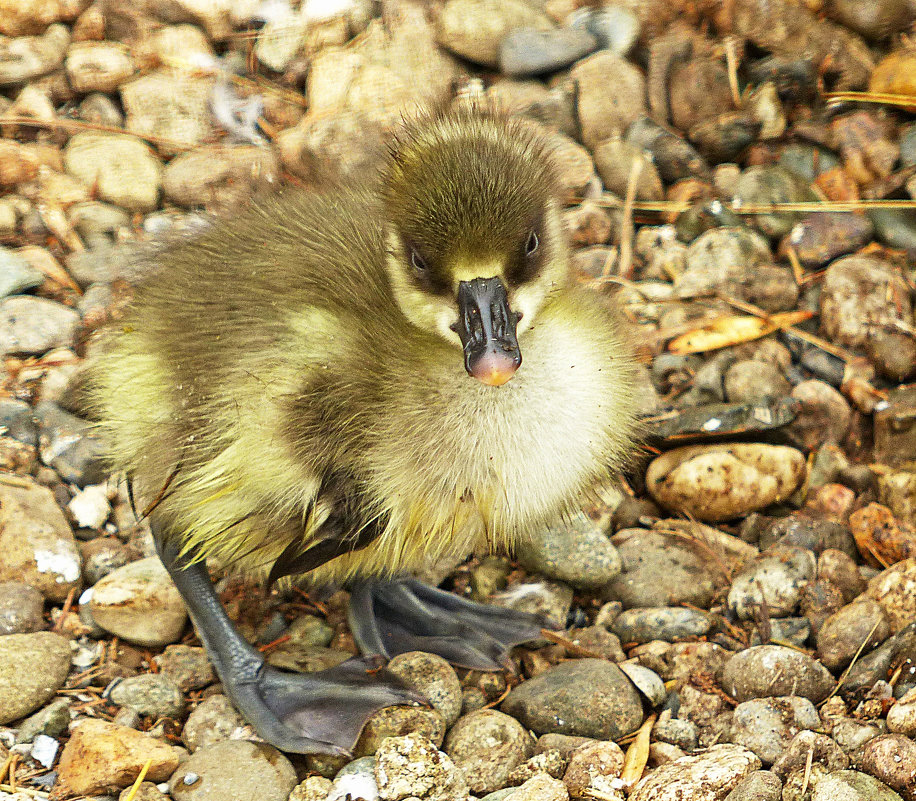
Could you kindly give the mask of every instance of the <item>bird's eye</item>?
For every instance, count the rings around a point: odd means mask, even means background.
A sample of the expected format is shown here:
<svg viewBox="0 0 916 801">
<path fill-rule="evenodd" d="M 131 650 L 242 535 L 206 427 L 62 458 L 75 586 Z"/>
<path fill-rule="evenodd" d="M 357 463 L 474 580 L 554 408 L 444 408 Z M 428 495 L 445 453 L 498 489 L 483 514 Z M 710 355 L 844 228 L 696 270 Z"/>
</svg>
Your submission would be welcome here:
<svg viewBox="0 0 916 801">
<path fill-rule="evenodd" d="M 526 243 L 525 254 L 529 257 L 535 254 L 539 247 L 539 238 L 535 230 L 531 230 Z"/>
<path fill-rule="evenodd" d="M 410 263 L 412 267 L 416 272 L 420 273 L 427 272 L 428 266 L 424 259 L 420 256 L 416 249 L 412 248 L 410 250 Z"/>
</svg>

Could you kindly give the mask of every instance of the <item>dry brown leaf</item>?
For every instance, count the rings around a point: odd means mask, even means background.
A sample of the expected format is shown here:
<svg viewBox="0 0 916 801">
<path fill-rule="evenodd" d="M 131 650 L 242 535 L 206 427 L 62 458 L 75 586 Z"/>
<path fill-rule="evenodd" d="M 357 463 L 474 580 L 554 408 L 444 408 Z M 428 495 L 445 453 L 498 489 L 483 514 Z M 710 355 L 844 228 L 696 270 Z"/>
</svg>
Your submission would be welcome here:
<svg viewBox="0 0 916 801">
<path fill-rule="evenodd" d="M 627 790 L 631 789 L 641 778 L 648 761 L 651 733 L 656 718 L 654 714 L 649 716 L 639 729 L 634 740 L 627 750 L 624 761 L 624 765 L 621 774 L 621 778 Z"/>
<path fill-rule="evenodd" d="M 798 324 L 812 317 L 813 313 L 809 311 L 796 311 L 774 314 L 765 318 L 750 316 L 729 316 L 720 318 L 672 340 L 667 347 L 670 352 L 680 354 L 699 353 L 723 348 L 761 338 L 777 330 Z"/>
</svg>

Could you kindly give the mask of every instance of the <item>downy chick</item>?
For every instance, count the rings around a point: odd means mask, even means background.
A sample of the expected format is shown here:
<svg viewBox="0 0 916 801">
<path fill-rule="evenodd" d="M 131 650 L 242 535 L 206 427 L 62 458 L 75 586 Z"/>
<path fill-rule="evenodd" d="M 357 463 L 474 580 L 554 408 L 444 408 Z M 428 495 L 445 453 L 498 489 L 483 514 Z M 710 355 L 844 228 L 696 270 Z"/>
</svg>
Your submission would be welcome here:
<svg viewBox="0 0 916 801">
<path fill-rule="evenodd" d="M 628 454 L 633 416 L 631 362 L 608 306 L 571 280 L 553 169 L 543 143 L 525 127 L 478 110 L 425 116 L 399 133 L 377 181 L 318 194 L 288 190 L 164 252 L 119 329 L 111 332 L 93 369 L 96 412 L 108 436 L 113 467 L 127 471 L 140 506 L 152 505 L 151 521 L 163 561 L 179 588 L 230 698 L 265 738 L 288 751 L 345 753 L 372 710 L 416 698 L 385 675 L 369 676 L 362 660 L 303 677 L 274 670 L 240 638 L 212 592 L 203 559 L 275 578 L 305 574 L 313 584 L 350 582 L 352 628 L 363 653 L 389 655 L 415 649 L 437 652 L 459 664 L 495 670 L 504 662 L 508 648 L 538 634 L 537 617 L 474 604 L 398 575 L 441 556 L 510 547 L 527 533 L 571 511 Z"/>
</svg>

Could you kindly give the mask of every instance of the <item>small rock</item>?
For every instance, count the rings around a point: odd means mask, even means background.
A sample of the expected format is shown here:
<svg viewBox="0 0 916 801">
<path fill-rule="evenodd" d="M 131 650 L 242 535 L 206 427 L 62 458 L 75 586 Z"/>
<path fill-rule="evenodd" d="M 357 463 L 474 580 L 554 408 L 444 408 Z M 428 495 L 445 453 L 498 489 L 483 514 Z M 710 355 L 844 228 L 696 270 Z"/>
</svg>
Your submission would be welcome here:
<svg viewBox="0 0 916 801">
<path fill-rule="evenodd" d="M 916 742 L 900 734 L 887 734 L 876 737 L 865 744 L 857 755 L 856 762 L 859 769 L 881 781 L 901 795 L 905 801 L 916 801 Z"/>
<path fill-rule="evenodd" d="M 111 510 L 107 495 L 107 486 L 99 484 L 86 486 L 74 495 L 67 507 L 77 525 L 85 528 L 100 529 L 109 517 Z"/>
<path fill-rule="evenodd" d="M 658 502 L 673 510 L 685 512 L 702 521 L 715 522 L 735 518 L 785 499 L 796 489 L 804 476 L 805 462 L 803 455 L 795 449 L 759 443 L 741 443 L 730 445 L 700 445 L 677 448 L 660 455 L 650 464 L 646 478 L 647 487 Z"/>
<path fill-rule="evenodd" d="M 567 760 L 557 749 L 551 749 L 534 755 L 525 762 L 512 770 L 507 778 L 507 785 L 511 787 L 519 786 L 534 776 L 544 774 L 548 775 L 554 778 L 561 778 L 566 770 L 567 766 Z"/>
<path fill-rule="evenodd" d="M 887 639 L 891 633 L 887 618 L 880 604 L 870 598 L 864 596 L 855 602 L 848 604 L 826 619 L 817 634 L 817 643 L 818 657 L 827 668 L 835 672 L 848 666 L 857 653 L 868 653 Z"/>
<path fill-rule="evenodd" d="M 732 656 L 724 666 L 721 681 L 723 689 L 739 702 L 757 698 L 794 695 L 809 699 L 815 703 L 822 702 L 834 688 L 835 681 L 828 671 L 818 662 L 805 654 L 787 647 L 774 645 L 763 645 L 749 648 Z"/>
<path fill-rule="evenodd" d="M 803 448 L 810 451 L 815 450 L 823 445 L 841 443 L 848 432 L 851 420 L 851 410 L 845 398 L 835 389 L 825 382 L 817 380 L 809 380 L 798 383 L 791 392 L 792 397 L 799 402 L 800 408 L 795 420 L 789 425 L 788 430 L 793 439 Z"/>
<path fill-rule="evenodd" d="M 893 565 L 869 581 L 867 594 L 880 604 L 888 618 L 893 633 L 899 632 L 916 618 L 916 556 Z"/>
<path fill-rule="evenodd" d="M 0 638 L 0 724 L 6 724 L 30 714 L 51 699 L 64 683 L 70 667 L 71 657 L 68 641 L 59 635 L 49 632 L 36 632 L 25 634 L 10 634 Z"/>
<path fill-rule="evenodd" d="M 63 63 L 70 40 L 70 33 L 67 27 L 61 24 L 52 24 L 39 36 L 18 36 L 0 40 L 0 88 L 24 83 L 52 72 L 60 68 Z"/>
<path fill-rule="evenodd" d="M 295 787 L 289 798 L 289 801 L 325 801 L 329 798 L 332 782 L 328 779 L 321 776 L 310 776 Z"/>
<path fill-rule="evenodd" d="M 577 106 L 583 142 L 587 147 L 592 148 L 615 135 L 622 136 L 630 124 L 647 114 L 645 79 L 639 69 L 621 57 L 603 49 L 578 62 L 572 69 L 570 74 L 577 87 Z"/>
<path fill-rule="evenodd" d="M 88 186 L 93 186 L 97 189 L 99 197 L 129 211 L 148 212 L 156 208 L 158 201 L 162 167 L 143 141 L 131 135 L 88 132 L 82 132 L 71 137 L 65 149 L 64 160 L 67 172 Z"/>
<path fill-rule="evenodd" d="M 735 198 L 740 204 L 750 205 L 776 203 L 793 203 L 817 200 L 816 196 L 805 180 L 796 174 L 780 166 L 774 165 L 750 166 L 742 174 L 735 188 Z M 767 236 L 776 238 L 787 235 L 796 223 L 800 221 L 802 215 L 796 212 L 780 212 L 771 214 L 753 215 L 752 223 Z"/>
<path fill-rule="evenodd" d="M 190 208 L 204 207 L 210 210 L 229 210 L 246 201 L 257 192 L 266 190 L 279 181 L 279 162 L 275 154 L 268 148 L 247 145 L 201 148 L 175 156 L 163 170 L 162 187 L 166 198 L 179 205 Z"/>
<path fill-rule="evenodd" d="M 890 732 L 901 734 L 913 738 L 916 733 L 916 689 L 912 689 L 899 699 L 895 705 L 887 713 L 887 725 Z"/>
<path fill-rule="evenodd" d="M 872 239 L 874 232 L 873 225 L 866 215 L 849 212 L 813 213 L 795 225 L 785 238 L 780 249 L 785 251 L 790 245 L 794 250 L 802 265 L 809 269 L 817 269 L 840 256 L 856 251 Z"/>
<path fill-rule="evenodd" d="M 585 515 L 580 513 L 573 517 L 569 523 L 554 527 L 539 530 L 517 548 L 517 557 L 527 569 L 552 579 L 564 582 L 579 589 L 594 589 L 604 586 L 618 575 L 621 569 L 621 559 L 616 549 L 602 529 Z"/>
<path fill-rule="evenodd" d="M 573 25 L 582 25 L 597 38 L 599 48 L 610 51 L 620 56 L 626 56 L 639 38 L 641 26 L 639 17 L 629 9 L 621 5 L 609 5 L 592 10 L 586 15 L 574 20 Z"/>
<path fill-rule="evenodd" d="M 619 638 L 600 625 L 595 625 L 582 628 L 573 628 L 568 630 L 567 635 L 570 641 L 595 655 L 599 655 L 613 662 L 622 662 L 625 658 Z"/>
<path fill-rule="evenodd" d="M 817 574 L 819 578 L 828 582 L 840 590 L 845 603 L 849 603 L 859 596 L 866 589 L 866 582 L 862 577 L 854 560 L 847 553 L 831 548 L 823 551 L 818 558 Z"/>
<path fill-rule="evenodd" d="M 38 286 L 44 281 L 44 275 L 38 270 L 30 265 L 28 261 L 14 251 L 0 246 L 0 299 L 21 293 Z M 1 151 L 0 158 L 6 156 Z"/>
<path fill-rule="evenodd" d="M 202 689 L 216 681 L 216 675 L 204 648 L 181 645 L 168 645 L 163 652 L 155 657 L 154 661 L 160 673 L 169 677 L 185 692 Z"/>
<path fill-rule="evenodd" d="M 182 740 L 191 752 L 229 739 L 249 739 L 251 730 L 226 696 L 221 694 L 214 694 L 206 698 L 190 713 L 182 731 Z"/>
<path fill-rule="evenodd" d="M 724 383 L 726 399 L 731 402 L 751 402 L 769 398 L 777 398 L 789 394 L 793 388 L 782 372 L 776 365 L 754 359 L 737 361 L 726 371 Z"/>
<path fill-rule="evenodd" d="M 509 773 L 532 755 L 533 743 L 529 734 L 515 719 L 501 712 L 485 709 L 470 714 L 460 719 L 448 733 L 443 749 L 451 758 L 463 774 L 472 793 L 480 795 L 497 790 L 505 786 Z"/>
<path fill-rule="evenodd" d="M 59 737 L 66 732 L 71 721 L 70 703 L 68 699 L 63 698 L 53 701 L 20 723 L 16 739 L 16 743 L 28 743 L 33 741 L 36 737 L 43 736 L 54 738 Z"/>
<path fill-rule="evenodd" d="M 437 747 L 442 744 L 447 726 L 438 710 L 421 707 L 393 706 L 380 709 L 369 717 L 353 750 L 354 756 L 360 757 L 375 754 L 387 737 L 400 737 L 406 735 L 414 735 L 430 742 Z"/>
<path fill-rule="evenodd" d="M 326 798 L 319 801 L 348 801 L 352 799 L 363 798 L 369 801 L 378 801 L 379 797 L 378 788 L 375 775 L 375 756 L 359 758 L 345 765 L 337 771 L 331 788 Z"/>
<path fill-rule="evenodd" d="M 67 77 L 72 88 L 78 93 L 99 92 L 111 92 L 133 75 L 134 67 L 131 57 L 122 46 L 108 42 L 80 42 L 72 45 L 68 51 L 65 63 Z"/>
<path fill-rule="evenodd" d="M 28 480 L 21 487 L 10 484 L 0 485 L 0 550 L 3 554 L 0 564 L 0 579 L 24 582 L 38 590 L 50 601 L 64 601 L 70 591 L 80 587 L 81 569 L 79 552 L 71 530 L 51 491 Z"/>
<path fill-rule="evenodd" d="M 118 801 L 168 801 L 168 797 L 159 790 L 157 785 L 151 782 L 143 781 L 139 786 L 134 795 L 134 788 L 125 788 L 118 796 Z"/>
<path fill-rule="evenodd" d="M 775 617 L 789 616 L 794 612 L 799 602 L 803 586 L 815 577 L 816 561 L 813 553 L 806 549 L 794 546 L 780 546 L 762 554 L 735 577 L 728 595 L 728 604 L 742 620 L 754 618 L 755 610 L 765 605 L 769 615 Z"/>
<path fill-rule="evenodd" d="M 169 780 L 169 791 L 174 801 L 189 801 L 231 798 L 235 801 L 286 801 L 297 782 L 295 770 L 287 758 L 271 745 L 242 740 L 227 740 L 199 749 L 181 764 Z M 186 783 L 185 778 L 193 775 L 198 777 L 197 781 Z"/>
<path fill-rule="evenodd" d="M 811 801 L 902 801 L 901 796 L 883 783 L 865 773 L 853 770 L 842 770 L 823 777 L 819 780 L 812 790 Z"/>
<path fill-rule="evenodd" d="M 400 677 L 405 684 L 427 698 L 434 709 L 441 713 L 447 727 L 453 726 L 459 718 L 462 706 L 461 685 L 454 670 L 445 659 L 437 655 L 420 652 L 409 652 L 395 656 L 387 666 L 388 671 Z"/>
<path fill-rule="evenodd" d="M 728 744 L 719 744 L 698 755 L 689 755 L 661 766 L 640 781 L 630 794 L 629 801 L 677 801 L 724 798 L 745 776 L 761 767 L 760 760 L 749 750 L 740 746 Z"/>
<path fill-rule="evenodd" d="M 678 718 L 665 718 L 664 713 L 652 728 L 652 739 L 677 746 L 686 752 L 696 750 L 698 743 L 698 737 L 697 726 L 691 721 Z"/>
<path fill-rule="evenodd" d="M 850 556 L 857 555 L 855 544 L 847 526 L 831 521 L 809 516 L 803 513 L 795 513 L 782 517 L 770 519 L 761 532 L 758 543 L 760 548 L 782 554 L 782 549 L 801 548 L 819 554 L 828 549 L 837 549 Z"/>
<path fill-rule="evenodd" d="M 542 615 L 548 628 L 565 629 L 573 598 L 573 589 L 565 584 L 544 581 L 546 582 L 519 584 L 491 597 L 488 601 L 505 608 Z"/>
<path fill-rule="evenodd" d="M 83 564 L 82 573 L 87 585 L 92 586 L 114 570 L 128 563 L 130 555 L 123 543 L 117 537 L 97 537 L 79 545 Z"/>
<path fill-rule="evenodd" d="M 44 599 L 41 593 L 33 587 L 20 581 L 1 581 L 0 586 L 0 635 L 31 633 L 45 628 L 45 622 L 43 616 Z"/>
<path fill-rule="evenodd" d="M 126 678 L 116 684 L 109 694 L 110 700 L 115 704 L 132 709 L 142 716 L 147 716 L 156 719 L 165 717 L 177 719 L 183 715 L 185 703 L 181 689 L 167 676 L 160 674 L 143 674 Z"/>
<path fill-rule="evenodd" d="M 598 797 L 619 798 L 622 787 L 620 776 L 624 763 L 624 753 L 615 742 L 594 742 L 581 745 L 570 754 L 567 770 L 562 778 L 572 798 Z"/>
<path fill-rule="evenodd" d="M 539 775 L 530 779 L 518 788 L 513 790 L 504 796 L 500 801 L 568 801 L 569 795 L 563 782 L 545 775 Z"/>
<path fill-rule="evenodd" d="M 148 557 L 119 568 L 106 576 L 95 585 L 89 608 L 94 620 L 107 631 L 135 644 L 153 647 L 166 645 L 178 639 L 183 631 L 187 616 L 186 606 L 158 557 Z"/>
<path fill-rule="evenodd" d="M 772 771 L 784 780 L 790 774 L 799 770 L 805 771 L 809 763 L 822 765 L 829 773 L 849 767 L 849 758 L 835 741 L 826 735 L 805 729 L 796 735 L 773 765 Z"/>
<path fill-rule="evenodd" d="M 438 18 L 438 40 L 443 46 L 462 57 L 489 67 L 498 67 L 500 58 L 500 44 L 510 31 L 523 28 L 532 28 L 536 30 L 549 30 L 553 28 L 548 18 L 539 12 L 532 6 L 519 0 L 448 0 L 442 8 Z"/>
<path fill-rule="evenodd" d="M 770 628 L 770 640 L 779 643 L 794 645 L 800 648 L 805 646 L 814 627 L 808 617 L 793 617 L 791 618 L 771 618 L 769 622 Z M 760 636 L 759 629 L 755 628 L 750 641 L 751 646 L 765 644 Z"/>
<path fill-rule="evenodd" d="M 62 304 L 43 298 L 28 296 L 13 296 L 0 301 L 0 355 L 15 354 L 41 354 L 55 347 L 68 347 L 73 344 L 80 319 L 76 311 Z"/>
<path fill-rule="evenodd" d="M 782 801 L 782 783 L 778 776 L 769 771 L 759 770 L 745 776 L 725 798 L 725 801 Z"/>
<path fill-rule="evenodd" d="M 102 483 L 109 473 L 103 455 L 103 443 L 93 424 L 65 411 L 50 401 L 42 401 L 34 407 L 34 416 L 39 428 L 39 452 L 42 462 L 57 471 L 62 479 L 80 486 Z"/>
<path fill-rule="evenodd" d="M 740 703 L 734 710 L 729 739 L 752 750 L 765 764 L 775 763 L 800 731 L 819 728 L 821 723 L 815 708 L 808 699 L 795 696 L 757 698 Z"/>
<path fill-rule="evenodd" d="M 621 196 L 625 195 L 634 170 L 639 169 L 639 176 L 636 182 L 635 198 L 639 200 L 661 200 L 664 195 L 664 189 L 657 169 L 645 151 L 636 145 L 615 136 L 607 139 L 594 148 L 594 157 L 596 168 L 607 190 L 612 193 Z"/>
<path fill-rule="evenodd" d="M 154 782 L 165 781 L 178 767 L 179 757 L 177 750 L 155 738 L 129 728 L 100 720 L 87 719 L 75 727 L 59 761 L 55 794 L 64 797 L 71 795 L 92 795 L 116 792 L 134 782 L 147 761 L 152 761 L 145 777 Z"/>
<path fill-rule="evenodd" d="M 551 732 L 592 737 L 603 740 L 617 739 L 636 730 L 642 722 L 643 712 L 639 694 L 628 678 L 617 666 L 602 660 L 589 658 L 574 660 L 557 665 L 513 688 L 500 708 L 507 713 L 517 718 L 522 724 L 540 734 Z"/>
<path fill-rule="evenodd" d="M 568 66 L 597 48 L 597 39 L 589 31 L 578 28 L 567 28 L 546 30 L 517 28 L 508 32 L 499 45 L 499 60 L 500 70 L 507 75 L 525 77 L 555 72 Z"/>
<path fill-rule="evenodd" d="M 381 801 L 400 801 L 417 798 L 426 801 L 463 801 L 467 796 L 468 788 L 463 775 L 448 756 L 437 750 L 433 744 L 421 736 L 407 735 L 402 737 L 392 737 L 383 742 L 376 756 L 375 774 Z"/>
<path fill-rule="evenodd" d="M 632 609 L 622 612 L 614 621 L 612 629 L 623 643 L 644 643 L 656 640 L 670 641 L 692 636 L 702 636 L 708 632 L 712 625 L 712 619 L 704 611 L 681 607 L 649 607 Z"/>
</svg>

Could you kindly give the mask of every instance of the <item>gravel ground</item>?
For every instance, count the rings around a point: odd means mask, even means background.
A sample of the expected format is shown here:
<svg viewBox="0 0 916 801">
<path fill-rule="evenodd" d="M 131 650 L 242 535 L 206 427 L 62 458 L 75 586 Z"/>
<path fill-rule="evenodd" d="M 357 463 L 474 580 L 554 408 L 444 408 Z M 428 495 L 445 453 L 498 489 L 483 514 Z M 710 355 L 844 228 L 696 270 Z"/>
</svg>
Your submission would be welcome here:
<svg viewBox="0 0 916 801">
<path fill-rule="evenodd" d="M 0 0 L 0 799 L 254 800 L 596 801 L 916 801 L 916 382 L 916 210 L 905 205 L 916 196 L 916 53 L 907 40 L 916 12 L 907 0 L 734 0 L 730 2 L 531 0 L 275 0 Z M 481 94 L 540 130 L 556 152 L 576 275 L 626 314 L 640 361 L 645 442 L 620 483 L 568 524 L 537 532 L 515 555 L 469 555 L 462 563 L 429 565 L 425 578 L 464 596 L 545 613 L 557 632 L 514 653 L 515 673 L 458 671 L 429 653 L 399 655 L 389 666 L 430 700 L 430 707 L 383 709 L 369 721 L 350 759 L 284 755 L 260 741 L 227 700 L 118 477 L 108 477 L 82 401 L 84 360 L 100 327 L 117 320 L 156 243 L 193 232 L 279 185 L 312 186 L 329 173 L 360 179 L 402 116 L 426 105 Z M 346 621 L 346 592 L 270 594 L 238 577 L 218 584 L 229 613 L 277 667 L 308 672 L 337 664 L 356 651 Z"/>
</svg>

